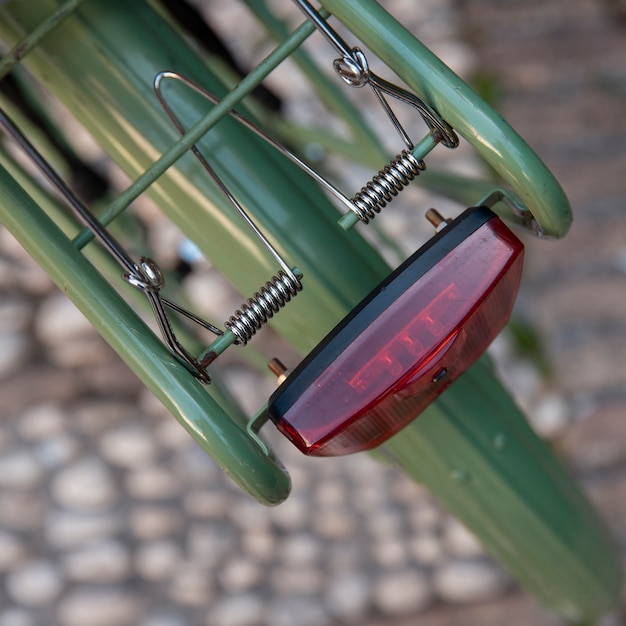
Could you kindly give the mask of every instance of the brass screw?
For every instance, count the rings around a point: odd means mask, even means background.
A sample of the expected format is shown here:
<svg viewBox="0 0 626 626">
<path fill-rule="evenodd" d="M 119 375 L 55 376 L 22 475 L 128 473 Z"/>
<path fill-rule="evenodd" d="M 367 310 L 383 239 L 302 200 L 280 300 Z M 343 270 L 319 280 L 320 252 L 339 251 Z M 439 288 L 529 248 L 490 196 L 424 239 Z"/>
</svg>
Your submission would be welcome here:
<svg viewBox="0 0 626 626">
<path fill-rule="evenodd" d="M 431 208 L 426 211 L 425 217 L 435 228 L 439 230 L 439 227 L 444 227 L 448 224 L 449 220 L 445 219 L 436 209 Z"/>
<path fill-rule="evenodd" d="M 282 384 L 287 377 L 288 369 L 278 358 L 273 358 L 266 364 L 272 373 L 276 375 L 278 385 Z"/>
</svg>

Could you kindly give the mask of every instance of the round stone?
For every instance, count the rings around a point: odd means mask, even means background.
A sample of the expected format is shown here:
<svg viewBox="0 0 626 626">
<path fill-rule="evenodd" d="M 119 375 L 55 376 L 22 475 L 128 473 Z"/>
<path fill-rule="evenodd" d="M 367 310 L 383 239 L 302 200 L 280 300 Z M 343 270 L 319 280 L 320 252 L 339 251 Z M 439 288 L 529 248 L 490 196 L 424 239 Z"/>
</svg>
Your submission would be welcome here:
<svg viewBox="0 0 626 626">
<path fill-rule="evenodd" d="M 440 524 L 442 517 L 442 515 L 436 506 L 429 502 L 420 502 L 419 505 L 412 509 L 409 514 L 409 520 L 412 526 L 417 532 L 434 531 Z"/>
<path fill-rule="evenodd" d="M 111 513 L 93 514 L 64 512 L 52 512 L 46 517 L 45 526 L 45 535 L 47 543 L 56 548 L 65 549 L 81 545 L 93 541 L 98 541 L 111 537 L 120 529 L 122 524 L 119 516 Z"/>
<path fill-rule="evenodd" d="M 268 607 L 266 623 L 275 626 L 292 626 L 296 624 L 299 626 L 327 626 L 328 622 L 328 617 L 320 599 L 315 597 L 300 596 L 294 595 L 277 595 Z"/>
<path fill-rule="evenodd" d="M 192 524 L 189 529 L 187 535 L 187 553 L 195 560 L 206 567 L 214 567 L 225 561 L 225 559 L 236 551 L 238 542 L 238 535 L 236 529 L 228 524 Z"/>
<path fill-rule="evenodd" d="M 60 434 L 64 431 L 66 423 L 65 418 L 65 413 L 59 405 L 54 403 L 44 403 L 32 407 L 23 412 L 17 424 L 20 435 L 25 439 L 31 441 L 38 441 L 54 437 Z"/>
<path fill-rule="evenodd" d="M 345 503 L 347 495 L 345 485 L 340 482 L 323 481 L 315 490 L 315 501 L 322 507 L 332 508 L 334 507 L 341 506 Z"/>
<path fill-rule="evenodd" d="M 264 562 L 268 562 L 273 560 L 275 556 L 277 539 L 275 535 L 270 531 L 264 528 L 252 529 L 244 532 L 241 538 L 241 544 L 246 554 L 252 558 Z"/>
<path fill-rule="evenodd" d="M 188 514 L 193 517 L 205 519 L 221 519 L 230 511 L 233 505 L 232 496 L 224 490 L 217 490 L 212 491 L 195 489 L 188 492 L 184 497 L 183 505 Z"/>
<path fill-rule="evenodd" d="M 210 604 L 214 596 L 214 584 L 213 577 L 209 571 L 203 565 L 187 562 L 182 562 L 173 574 L 171 579 L 169 593 L 170 597 L 178 603 L 186 606 L 199 607 L 204 607 Z"/>
<path fill-rule="evenodd" d="M 283 508 L 284 504 L 276 509 L 283 509 L 282 511 L 276 510 L 271 510 L 254 501 L 249 498 L 243 497 L 234 499 L 231 506 L 228 511 L 228 517 L 236 527 L 244 531 L 251 529 L 266 528 L 270 526 L 271 516 L 277 516 L 281 514 L 292 515 L 296 518 L 300 518 L 301 510 L 299 506 L 294 509 L 287 507 Z"/>
<path fill-rule="evenodd" d="M 0 335 L 0 376 L 7 376 L 21 368 L 26 359 L 30 346 L 30 342 L 26 333 L 19 331 L 3 332 Z"/>
<path fill-rule="evenodd" d="M 58 472 L 51 482 L 51 492 L 56 501 L 64 507 L 91 510 L 99 510 L 109 506 L 117 499 L 118 494 L 108 469 L 98 458 L 94 457 L 78 461 Z"/>
<path fill-rule="evenodd" d="M 327 590 L 325 594 L 325 603 L 330 613 L 336 618 L 348 622 L 355 622 L 363 617 L 369 608 L 370 598 L 370 581 L 366 575 L 358 572 L 347 572 L 328 580 Z"/>
<path fill-rule="evenodd" d="M 42 470 L 31 454 L 25 450 L 14 450 L 0 457 L 0 487 L 6 489 L 25 489 L 34 487 L 42 477 Z"/>
<path fill-rule="evenodd" d="M 372 553 L 377 563 L 381 566 L 390 569 L 396 569 L 406 565 L 408 558 L 408 549 L 406 543 L 406 539 L 401 536 L 389 536 L 376 539 L 372 546 Z"/>
<path fill-rule="evenodd" d="M 502 570 L 490 562 L 479 560 L 454 560 L 444 564 L 435 572 L 433 581 L 436 593 L 442 600 L 452 603 L 465 603 L 490 600 L 499 597 L 508 586 L 508 579 Z"/>
<path fill-rule="evenodd" d="M 76 367 L 100 364 L 111 358 L 112 350 L 97 333 L 89 322 L 72 302 L 62 293 L 56 292 L 43 302 L 37 314 L 35 325 L 35 330 L 39 339 L 48 349 L 49 356 L 52 361 L 62 367 Z"/>
<path fill-rule="evenodd" d="M 263 573 L 259 565 L 247 558 L 237 556 L 229 559 L 219 571 L 219 580 L 222 586 L 227 593 L 236 593 L 248 590 L 258 584 L 263 579 Z"/>
<path fill-rule="evenodd" d="M 347 510 L 337 509 L 336 510 L 320 511 L 314 515 L 312 522 L 313 530 L 321 537 L 325 539 L 336 540 L 345 539 L 353 535 L 357 528 L 357 523 L 354 515 Z"/>
<path fill-rule="evenodd" d="M 182 560 L 182 550 L 173 540 L 163 540 L 144 544 L 139 547 L 135 555 L 135 567 L 138 573 L 144 578 L 151 581 L 163 581 L 169 579 Z"/>
<path fill-rule="evenodd" d="M 41 497 L 36 493 L 5 491 L 0 490 L 0 524 L 5 528 L 17 530 L 22 532 L 41 528 L 44 522 L 44 517 L 45 507 Z"/>
<path fill-rule="evenodd" d="M 271 572 L 270 579 L 272 587 L 277 594 L 292 595 L 309 595 L 314 594 L 322 590 L 324 586 L 324 578 L 323 571 L 319 568 L 308 566 L 302 567 L 280 567 Z"/>
<path fill-rule="evenodd" d="M 197 446 L 191 446 L 176 451 L 171 461 L 171 465 L 178 479 L 185 482 L 189 487 L 198 485 L 204 487 L 215 481 L 216 478 L 224 478 L 219 469 L 210 457 L 201 449 Z"/>
<path fill-rule="evenodd" d="M 0 612 L 0 626 L 35 626 L 35 619 L 29 611 L 22 609 L 8 609 L 8 610 Z"/>
<path fill-rule="evenodd" d="M 173 474 L 165 469 L 155 466 L 150 466 L 137 469 L 128 475 L 125 485 L 127 491 L 130 496 L 137 499 L 153 501 L 164 500 L 174 497 L 181 491 L 180 486 Z"/>
<path fill-rule="evenodd" d="M 24 561 L 27 551 L 24 543 L 15 536 L 7 532 L 0 530 L 0 572 L 5 572 L 14 569 Z"/>
<path fill-rule="evenodd" d="M 306 526 L 309 520 L 310 516 L 309 504 L 303 496 L 293 495 L 280 506 L 267 510 L 272 520 L 279 528 L 292 532 L 300 530 Z"/>
<path fill-rule="evenodd" d="M 390 616 L 396 616 L 414 614 L 425 609 L 430 605 L 433 598 L 432 588 L 428 578 L 418 570 L 406 569 L 385 573 L 376 582 L 373 592 L 374 605 L 383 613 Z"/>
<path fill-rule="evenodd" d="M 95 545 L 91 545 L 75 552 L 63 556 L 63 565 L 66 576 L 70 579 L 78 582 L 107 583 L 122 582 L 129 576 L 131 562 L 128 551 L 124 545 L 116 541 L 110 540 Z"/>
<path fill-rule="evenodd" d="M 445 525 L 443 533 L 443 541 L 447 552 L 451 555 L 456 557 L 469 558 L 478 557 L 483 555 L 484 551 L 480 543 L 473 533 L 470 532 L 466 527 L 456 520 L 450 519 Z"/>
<path fill-rule="evenodd" d="M 39 338 L 45 345 L 54 346 L 70 342 L 78 337 L 95 333 L 93 327 L 75 305 L 61 292 L 55 292 L 42 303 L 37 314 L 35 329 Z"/>
<path fill-rule="evenodd" d="M 27 606 L 39 606 L 47 604 L 55 600 L 62 590 L 63 582 L 58 570 L 50 563 L 43 561 L 34 561 L 25 564 L 7 575 L 6 585 L 8 593 L 16 603 Z"/>
<path fill-rule="evenodd" d="M 157 449 L 151 434 L 147 429 L 136 424 L 126 424 L 106 434 L 101 438 L 100 449 L 105 459 L 114 465 L 126 468 L 135 468 L 143 466 L 153 461 L 157 453 Z"/>
<path fill-rule="evenodd" d="M 441 560 L 444 552 L 441 540 L 433 533 L 421 533 L 410 539 L 407 546 L 410 553 L 415 560 L 420 564 L 429 565 L 435 564 Z"/>
<path fill-rule="evenodd" d="M 248 593 L 228 596 L 217 601 L 210 610 L 206 622 L 207 626 L 262 626 L 267 623 L 265 620 L 265 608 L 262 599 L 254 594 Z"/>
<path fill-rule="evenodd" d="M 38 462 L 45 468 L 49 470 L 55 469 L 76 459 L 80 452 L 80 444 L 78 439 L 68 434 L 60 434 L 60 435 L 41 441 L 34 446 L 33 451 Z"/>
<path fill-rule="evenodd" d="M 139 626 L 188 626 L 188 622 L 185 617 L 174 612 L 167 613 L 160 610 L 158 614 L 148 616 L 140 622 Z"/>
<path fill-rule="evenodd" d="M 544 394 L 530 413 L 533 426 L 541 436 L 549 439 L 554 438 L 563 432 L 569 421 L 572 413 L 571 408 L 563 397 L 557 394 Z"/>
<path fill-rule="evenodd" d="M 141 609 L 141 600 L 136 594 L 118 589 L 106 587 L 81 586 L 72 590 L 63 598 L 58 607 L 58 622 L 64 626 L 135 626 L 138 621 Z"/>
<path fill-rule="evenodd" d="M 279 551 L 279 556 L 282 562 L 288 565 L 297 566 L 309 565 L 319 560 L 322 547 L 319 541 L 311 534 L 307 533 L 303 533 L 286 537 L 280 544 Z"/>
<path fill-rule="evenodd" d="M 403 523 L 402 516 L 396 511 L 382 510 L 374 512 L 366 518 L 365 523 L 369 532 L 374 538 L 393 537 L 401 536 Z"/>
<path fill-rule="evenodd" d="M 173 534 L 181 528 L 184 520 L 180 513 L 176 510 L 168 507 L 146 506 L 141 506 L 133 510 L 130 516 L 129 524 L 134 535 L 139 539 L 145 541 L 151 541 L 164 538 Z"/>
</svg>

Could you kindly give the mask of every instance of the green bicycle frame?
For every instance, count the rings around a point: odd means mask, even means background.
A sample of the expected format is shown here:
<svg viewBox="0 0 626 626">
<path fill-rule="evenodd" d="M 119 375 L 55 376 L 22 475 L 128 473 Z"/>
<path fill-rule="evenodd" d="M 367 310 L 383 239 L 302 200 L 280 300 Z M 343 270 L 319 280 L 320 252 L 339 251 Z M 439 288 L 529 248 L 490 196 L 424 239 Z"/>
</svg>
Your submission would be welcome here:
<svg viewBox="0 0 626 626">
<path fill-rule="evenodd" d="M 104 211 L 102 219 L 108 222 L 145 190 L 241 293 L 252 293 L 276 271 L 275 264 L 187 150 L 195 142 L 283 257 L 304 271 L 304 291 L 274 319 L 273 327 L 304 355 L 368 292 L 390 271 L 381 258 L 355 230 L 346 233 L 336 226 L 338 213 L 307 175 L 225 115 L 283 58 L 289 55 L 313 29 L 306 23 L 228 94 L 219 80 L 159 14 L 143 1 L 88 0 L 46 35 L 23 63 L 76 117 L 135 182 Z M 575 622 L 591 623 L 615 603 L 622 580 L 615 549 L 600 520 L 545 444 L 538 439 L 509 395 L 498 382 L 487 359 L 472 367 L 426 412 L 384 446 L 380 453 L 430 488 L 434 495 L 481 539 L 484 544 L 541 602 Z M 247 432 L 242 416 L 210 387 L 202 387 L 124 302 L 124 284 L 111 286 L 81 252 L 91 239 L 87 232 L 68 238 L 4 168 L 0 170 L 0 219 L 77 305 L 112 346 L 209 454 L 251 495 L 265 504 L 277 504 L 288 496 L 290 485 L 285 469 Z M 511 185 L 545 236 L 562 237 L 571 222 L 569 205 L 557 182 L 516 133 L 459 79 L 374 1 L 323 0 L 323 6 L 336 15 L 484 156 Z M 15 47 L 58 8 L 53 0 L 4 3 L 0 9 L 0 38 Z M 214 108 L 182 86 L 172 86 L 167 98 L 189 131 L 181 140 L 153 96 L 152 79 L 164 68 L 179 71 L 225 99 Z"/>
</svg>

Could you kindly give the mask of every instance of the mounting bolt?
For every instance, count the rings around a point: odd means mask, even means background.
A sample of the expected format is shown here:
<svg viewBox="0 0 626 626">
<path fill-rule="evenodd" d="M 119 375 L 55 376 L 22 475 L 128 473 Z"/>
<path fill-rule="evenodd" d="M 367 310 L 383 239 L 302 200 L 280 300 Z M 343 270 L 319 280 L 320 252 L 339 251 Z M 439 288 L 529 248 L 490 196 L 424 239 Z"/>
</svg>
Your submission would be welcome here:
<svg viewBox="0 0 626 626">
<path fill-rule="evenodd" d="M 277 358 L 273 358 L 266 364 L 272 373 L 276 375 L 278 385 L 282 384 L 287 377 L 288 372 L 288 368 Z"/>
<path fill-rule="evenodd" d="M 444 218 L 435 208 L 431 208 L 426 211 L 425 218 L 435 227 L 437 232 L 439 232 L 449 224 L 451 220 Z"/>
</svg>

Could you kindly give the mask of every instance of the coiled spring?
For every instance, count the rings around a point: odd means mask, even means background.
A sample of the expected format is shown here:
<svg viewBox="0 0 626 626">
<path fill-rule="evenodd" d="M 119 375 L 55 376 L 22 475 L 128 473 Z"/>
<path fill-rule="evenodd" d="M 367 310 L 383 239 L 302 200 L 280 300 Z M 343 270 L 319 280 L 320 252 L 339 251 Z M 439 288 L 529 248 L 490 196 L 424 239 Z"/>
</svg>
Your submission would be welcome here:
<svg viewBox="0 0 626 626">
<path fill-rule="evenodd" d="M 251 297 L 230 318 L 224 325 L 236 335 L 238 345 L 245 345 L 260 328 L 294 297 L 303 288 L 297 273 L 289 274 L 280 270 L 277 276 L 274 276 Z"/>
<path fill-rule="evenodd" d="M 404 150 L 388 164 L 351 199 L 353 205 L 352 209 L 362 222 L 368 223 L 401 191 L 422 171 L 426 169 L 425 163 L 419 160 L 408 150 Z"/>
</svg>

